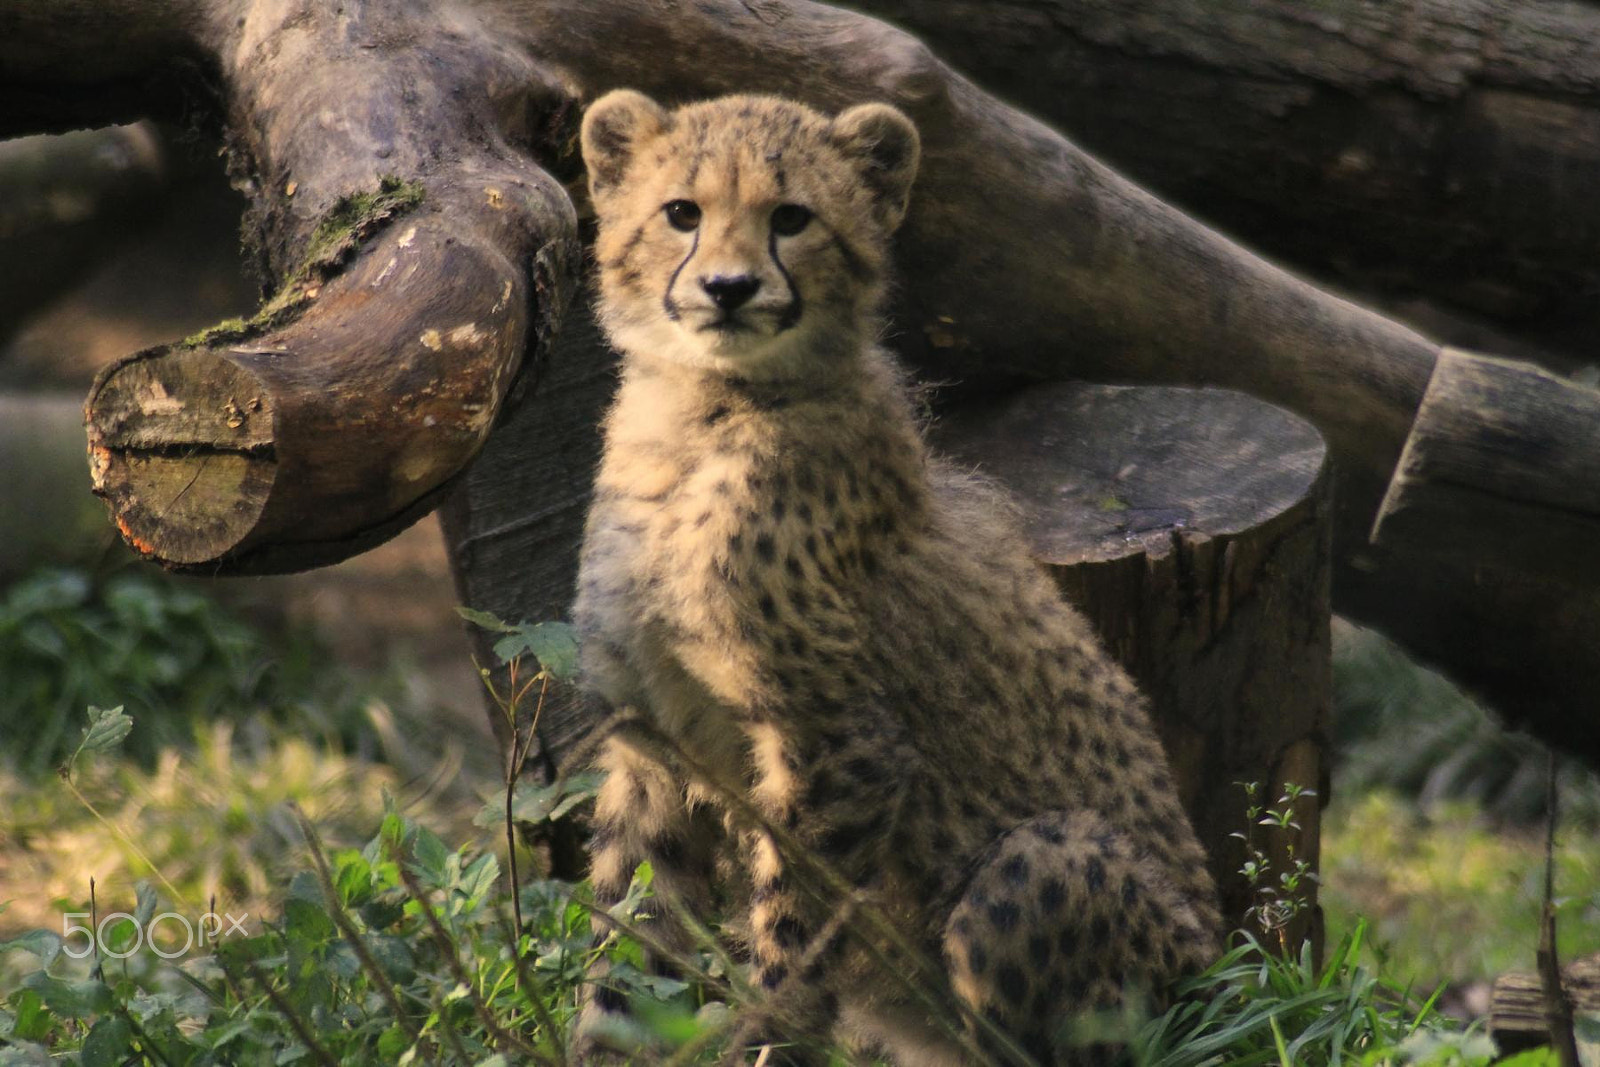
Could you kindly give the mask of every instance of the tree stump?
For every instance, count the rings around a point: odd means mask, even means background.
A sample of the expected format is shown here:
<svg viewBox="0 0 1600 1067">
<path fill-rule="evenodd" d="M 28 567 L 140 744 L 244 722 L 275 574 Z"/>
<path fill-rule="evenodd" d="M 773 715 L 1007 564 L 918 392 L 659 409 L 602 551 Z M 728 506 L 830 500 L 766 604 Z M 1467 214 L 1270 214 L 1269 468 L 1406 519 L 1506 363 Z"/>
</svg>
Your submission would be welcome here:
<svg viewBox="0 0 1600 1067">
<path fill-rule="evenodd" d="M 1288 412 L 1235 392 L 1211 389 L 1137 388 L 1063 383 L 1033 387 L 947 418 L 933 433 L 937 446 L 1007 485 L 1022 506 L 1025 530 L 1037 558 L 1054 574 L 1066 597 L 1090 617 L 1106 644 L 1147 693 L 1187 811 L 1207 850 L 1227 921 L 1253 930 L 1244 913 L 1261 901 L 1240 871 L 1246 859 L 1245 833 L 1271 858 L 1263 884 L 1275 887 L 1288 862 L 1287 845 L 1314 867 L 1318 858 L 1320 808 L 1328 799 L 1326 727 L 1330 701 L 1330 484 L 1324 443 L 1314 427 Z M 1259 782 L 1266 805 L 1275 808 L 1287 782 L 1318 791 L 1293 805 L 1298 832 L 1250 824 L 1243 782 Z M 1283 931 L 1291 949 L 1308 935 L 1320 946 L 1321 926 L 1313 881 L 1304 880 L 1299 896 L 1312 905 Z"/>
</svg>

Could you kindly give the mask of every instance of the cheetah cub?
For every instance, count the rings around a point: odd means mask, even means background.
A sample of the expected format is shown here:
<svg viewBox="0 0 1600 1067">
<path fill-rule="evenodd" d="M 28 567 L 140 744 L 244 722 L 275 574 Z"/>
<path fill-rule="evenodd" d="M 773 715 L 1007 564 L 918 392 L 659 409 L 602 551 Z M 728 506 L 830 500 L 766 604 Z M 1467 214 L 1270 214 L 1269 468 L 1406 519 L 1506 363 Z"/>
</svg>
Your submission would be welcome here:
<svg viewBox="0 0 1600 1067">
<path fill-rule="evenodd" d="M 584 117 L 581 143 L 598 220 L 599 319 L 624 360 L 586 532 L 576 607 L 589 684 L 617 708 L 631 708 L 688 759 L 670 759 L 634 730 L 607 738 L 591 848 L 594 894 L 602 907 L 622 898 L 637 864 L 650 860 L 662 906 L 650 939 L 673 950 L 693 943 L 673 914 L 706 914 L 716 874 L 741 903 L 754 983 L 769 992 L 766 1039 L 786 1062 L 812 1063 L 818 1038 L 831 1038 L 910 1067 L 984 1062 L 973 1050 L 1021 1046 L 1043 1064 L 1091 1064 L 1107 1053 L 1060 1042 L 1064 1022 L 1086 1009 L 1115 1004 L 1127 986 L 1154 992 L 1214 954 L 1217 919 L 1212 887 L 1139 693 L 1032 561 L 996 491 L 928 454 L 898 369 L 875 343 L 891 236 L 904 216 L 920 152 L 916 128 L 893 107 L 865 103 L 831 118 L 784 99 L 740 95 L 669 111 L 626 89 L 599 98 Z M 591 1034 L 623 1006 L 598 971 L 582 1025 Z"/>
</svg>

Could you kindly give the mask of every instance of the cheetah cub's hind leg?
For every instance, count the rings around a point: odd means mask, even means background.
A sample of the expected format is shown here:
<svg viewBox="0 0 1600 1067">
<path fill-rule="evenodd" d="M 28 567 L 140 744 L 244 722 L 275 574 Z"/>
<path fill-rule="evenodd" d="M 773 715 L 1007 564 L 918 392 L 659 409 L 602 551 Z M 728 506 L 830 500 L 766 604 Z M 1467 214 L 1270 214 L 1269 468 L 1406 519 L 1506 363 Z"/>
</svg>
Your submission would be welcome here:
<svg viewBox="0 0 1600 1067">
<path fill-rule="evenodd" d="M 1091 811 L 1045 812 L 997 838 L 982 858 L 944 927 L 944 952 L 955 994 L 1013 1038 L 1041 1063 L 1080 1067 L 1114 1063 L 1118 1049 L 1103 1045 L 1072 1047 L 1065 1039 L 1069 1021 L 1082 1012 L 1113 1008 L 1121 1004 L 1124 990 L 1144 990 L 1157 999 L 1173 980 L 1204 969 L 1216 952 L 1202 903 L 1189 899 L 1155 858 L 1141 852 L 1101 816 Z"/>
</svg>

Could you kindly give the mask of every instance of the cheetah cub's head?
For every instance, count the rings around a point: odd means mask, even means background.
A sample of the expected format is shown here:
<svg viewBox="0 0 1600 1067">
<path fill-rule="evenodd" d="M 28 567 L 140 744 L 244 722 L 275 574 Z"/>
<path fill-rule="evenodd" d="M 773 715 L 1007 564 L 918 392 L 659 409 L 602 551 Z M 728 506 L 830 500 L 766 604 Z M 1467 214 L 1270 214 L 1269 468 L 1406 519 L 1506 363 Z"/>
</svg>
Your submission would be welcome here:
<svg viewBox="0 0 1600 1067">
<path fill-rule="evenodd" d="M 819 373 L 818 361 L 850 359 L 872 335 L 890 237 L 904 216 L 919 156 L 918 134 L 904 114 L 884 104 L 861 104 L 831 118 L 800 104 L 774 97 L 732 96 L 668 111 L 638 92 L 618 89 L 593 102 L 583 121 L 581 143 L 599 223 L 600 318 L 613 343 L 629 357 L 667 360 L 705 370 L 754 378 L 781 378 Z"/>
</svg>

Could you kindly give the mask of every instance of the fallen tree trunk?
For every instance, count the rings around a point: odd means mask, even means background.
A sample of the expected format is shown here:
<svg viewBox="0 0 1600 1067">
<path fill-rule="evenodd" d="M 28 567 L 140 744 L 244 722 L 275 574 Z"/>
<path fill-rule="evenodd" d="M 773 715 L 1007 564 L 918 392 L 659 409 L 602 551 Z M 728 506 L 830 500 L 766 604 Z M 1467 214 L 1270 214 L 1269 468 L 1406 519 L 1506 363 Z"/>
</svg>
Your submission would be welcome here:
<svg viewBox="0 0 1600 1067">
<path fill-rule="evenodd" d="M 1600 235 L 1600 90 L 1600 7 L 1561 0 L 1418 0 L 1399 5 L 1376 0 L 1216 0 L 1179 6 L 1160 0 L 985 0 L 864 0 L 859 6 L 911 30 L 999 95 L 1054 123 L 1138 182 L 1275 256 L 1361 289 L 1430 297 L 1514 325 L 1518 332 L 1593 358 L 1588 342 L 1600 322 L 1600 268 L 1592 252 Z"/>
<path fill-rule="evenodd" d="M 1600 584 L 1600 473 L 1587 456 L 1600 438 L 1599 396 L 1592 388 L 1567 382 L 1530 366 L 1447 350 L 1439 361 L 1398 468 L 1376 520 L 1373 535 L 1374 543 L 1408 554 L 1440 553 L 1468 563 L 1490 558 L 1507 570 L 1591 590 Z"/>
<path fill-rule="evenodd" d="M 535 280 L 444 262 L 442 226 L 475 225 L 513 267 L 529 258 L 496 242 L 561 249 L 568 208 L 539 171 L 504 142 L 539 137 L 558 173 L 573 162 L 560 159 L 560 105 L 625 82 L 668 97 L 748 89 L 795 92 L 826 108 L 869 97 L 890 98 L 912 112 L 924 132 L 926 164 L 900 253 L 915 269 L 898 316 L 909 357 L 932 372 L 986 378 L 1075 376 L 1209 381 L 1252 387 L 1312 416 L 1351 461 L 1381 477 L 1393 466 L 1437 349 L 1423 338 L 1288 276 L 1127 184 L 1042 125 L 984 95 L 907 36 L 863 17 L 812 4 L 709 4 L 668 15 L 641 0 L 600 5 L 477 3 L 459 28 L 435 8 L 397 4 L 349 14 L 258 0 L 242 24 L 227 15 L 237 6 L 216 0 L 142 29 L 121 67 L 133 67 L 142 48 L 183 47 L 214 57 L 255 195 L 269 266 L 280 279 L 293 270 L 318 223 L 342 196 L 372 188 L 385 172 L 424 182 L 427 244 L 412 252 L 427 285 L 362 303 L 363 331 L 320 327 L 318 315 L 338 321 L 344 293 L 367 290 L 336 278 L 306 297 L 308 321 L 289 343 L 269 330 L 245 344 L 207 343 L 198 357 L 175 351 L 141 356 L 175 367 L 165 389 L 218 376 L 272 391 L 265 366 L 296 379 L 310 408 L 294 419 L 277 418 L 271 462 L 298 466 L 301 476 L 251 493 L 243 526 L 191 551 L 188 516 L 172 531 L 160 491 L 130 533 L 152 555 L 178 565 L 234 570 L 324 563 L 342 538 L 354 549 L 462 467 L 480 442 L 485 420 L 426 434 L 415 424 L 438 412 L 404 411 L 363 449 L 341 448 L 343 464 L 371 450 L 373 462 L 320 482 L 302 476 L 325 465 L 301 427 L 326 433 L 372 421 L 331 411 L 384 384 L 362 377 L 376 364 L 415 359 L 420 335 L 457 325 L 411 299 L 432 288 L 457 300 L 498 299 L 507 279 L 520 309 Z M 125 0 L 104 0 L 77 13 L 110 24 L 76 38 L 50 34 L 55 7 L 13 9 L 0 18 L 0 41 L 49 41 L 59 51 L 0 44 L 10 79 L 28 82 L 21 104 L 48 111 L 37 78 L 77 83 L 66 57 L 128 30 Z M 170 426 L 152 411 L 135 446 L 173 469 L 159 483 L 182 489 L 193 468 L 167 459 L 238 449 L 230 438 L 193 436 L 186 408 Z M 453 389 L 492 412 L 522 333 L 512 312 L 482 366 L 449 367 Z M 409 479 L 394 469 L 403 455 L 426 458 L 427 477 Z M 315 530 L 297 531 L 272 521 L 274 512 L 316 517 Z M 386 243 L 365 255 L 374 280 L 395 250 Z M 437 37 L 445 42 L 417 53 L 406 42 Z M 296 555 L 292 543 L 301 536 L 322 546 Z M 114 508 L 132 492 L 108 483 Z M 573 273 L 562 263 L 547 285 Z M 255 463 L 256 484 L 272 473 Z"/>
<path fill-rule="evenodd" d="M 432 4 L 395 3 L 373 12 L 272 3 L 195 5 L 130 31 L 130 5 L 106 2 L 75 12 L 96 31 L 134 33 L 121 64 L 133 70 L 144 47 L 206 55 L 226 96 L 235 170 L 253 189 L 257 251 L 279 291 L 255 318 L 133 356 L 101 372 L 87 404 L 91 469 L 118 527 L 137 550 L 171 567 L 240 573 L 298 569 L 336 561 L 392 536 L 436 505 L 439 493 L 480 449 L 527 356 L 535 364 L 568 298 L 577 255 L 570 203 L 554 180 L 505 142 L 507 112 L 526 118 L 545 83 L 523 58 L 505 52 L 480 26 L 445 26 Z M 11 78 L 73 76 L 40 58 L 41 37 L 61 51 L 101 43 L 94 37 L 50 37 L 69 14 L 51 5 L 0 15 L 0 38 L 32 44 L 34 52 L 6 57 Z M 12 88 L 27 107 L 49 114 L 52 103 Z M 63 117 L 82 101 L 68 92 Z"/>
<path fill-rule="evenodd" d="M 671 99 L 750 89 L 789 93 L 828 109 L 865 98 L 889 99 L 913 115 L 924 135 L 925 165 L 898 251 L 902 297 L 894 312 L 897 347 L 924 373 L 982 388 L 1025 377 L 1220 384 L 1243 389 L 1301 413 L 1327 436 L 1339 473 L 1341 594 L 1355 616 L 1384 626 L 1471 682 L 1518 701 L 1536 725 L 1572 737 L 1559 711 L 1593 704 L 1580 682 L 1600 669 L 1600 647 L 1573 648 L 1526 625 L 1589 591 L 1536 589 L 1509 575 L 1519 602 L 1405 556 L 1362 547 L 1440 350 L 1425 338 L 1283 272 L 1123 180 L 1044 125 L 986 95 L 909 37 L 864 17 L 806 2 L 713 0 L 668 8 L 644 1 L 481 0 L 446 7 L 409 0 L 327 7 L 276 0 L 197 0 L 150 17 L 134 0 L 66 0 L 0 9 L 0 109 L 14 129 L 85 122 L 110 86 L 128 90 L 101 111 L 120 118 L 131 99 L 161 107 L 174 56 L 226 104 L 239 176 L 254 183 L 256 231 L 293 316 L 135 357 L 103 377 L 90 409 L 100 483 L 129 539 L 154 559 L 210 573 L 307 567 L 359 551 L 424 511 L 476 455 L 511 389 L 524 346 L 536 364 L 575 271 L 572 207 L 550 177 L 576 178 L 571 133 L 577 103 L 622 83 Z M 585 412 L 583 436 L 554 442 L 537 409 L 505 427 L 453 501 L 449 527 L 468 602 L 518 618 L 564 603 L 590 467 L 564 468 L 560 458 L 593 455 L 588 415 L 604 401 L 594 345 L 576 337 L 569 349 L 573 410 Z M 356 236 L 350 265 L 336 259 L 310 283 L 300 271 L 318 227 L 351 194 L 373 190 L 384 174 L 422 185 L 426 196 L 403 221 Z M 1471 626 L 1499 656 L 1466 656 L 1435 619 Z M 490 555 L 532 575 L 499 592 L 507 573 L 483 570 Z M 516 476 L 530 468 L 550 473 L 536 485 Z"/>
</svg>

